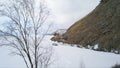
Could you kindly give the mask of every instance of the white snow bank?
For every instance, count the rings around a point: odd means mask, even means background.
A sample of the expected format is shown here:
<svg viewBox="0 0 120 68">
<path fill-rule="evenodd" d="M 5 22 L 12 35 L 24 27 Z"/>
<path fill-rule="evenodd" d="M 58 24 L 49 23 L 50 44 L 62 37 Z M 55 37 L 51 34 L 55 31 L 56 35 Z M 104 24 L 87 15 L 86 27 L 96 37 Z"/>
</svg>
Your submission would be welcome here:
<svg viewBox="0 0 120 68">
<path fill-rule="evenodd" d="M 56 42 L 56 43 L 58 46 L 53 46 L 53 47 L 55 51 L 56 57 L 54 57 L 58 59 L 54 62 L 55 63 L 51 65 L 51 68 L 84 68 L 82 67 L 89 68 L 110 68 L 114 65 L 116 64 L 120 64 L 120 55 L 112 53 L 104 52 L 95 51 L 88 49 L 73 47 L 69 46 L 71 45 L 59 43 Z M 49 40 L 50 44 L 55 43 L 55 42 L 53 42 Z M 48 39 L 52 37 L 47 36 L 46 38 L 48 38 Z M 97 45 L 94 47 L 97 48 Z"/>
<path fill-rule="evenodd" d="M 43 41 L 41 45 L 46 47 L 50 46 L 48 47 L 53 47 L 54 51 L 54 54 L 53 59 L 55 59 L 55 61 L 48 67 L 51 68 L 112 68 L 110 67 L 116 64 L 120 64 L 120 55 L 118 54 L 103 52 L 95 51 L 88 49 L 73 47 L 67 44 L 59 43 L 51 41 L 50 38 L 53 36 L 46 36 Z M 9 50 L 6 49 L 8 48 L 0 48 L 0 68 L 26 68 L 23 61 L 20 57 L 16 56 L 11 56 L 7 54 L 10 53 Z M 51 45 L 54 44 L 53 43 L 57 45 L 55 46 Z"/>
</svg>

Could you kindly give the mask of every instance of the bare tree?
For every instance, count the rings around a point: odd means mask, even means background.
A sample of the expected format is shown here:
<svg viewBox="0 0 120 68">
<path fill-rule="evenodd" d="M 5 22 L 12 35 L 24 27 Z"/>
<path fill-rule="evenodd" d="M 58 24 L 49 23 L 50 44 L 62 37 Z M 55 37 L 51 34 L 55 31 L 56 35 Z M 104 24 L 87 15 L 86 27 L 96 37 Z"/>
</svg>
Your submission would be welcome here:
<svg viewBox="0 0 120 68">
<path fill-rule="evenodd" d="M 6 42 L 5 43 L 1 43 L 1 45 L 9 46 L 12 47 L 18 51 L 16 51 L 14 53 L 20 56 L 24 59 L 25 65 L 26 63 L 27 68 L 43 68 L 41 67 L 48 68 L 46 67 L 50 64 L 51 60 L 50 61 L 52 54 L 51 48 L 45 48 L 41 47 L 41 43 L 45 35 L 39 33 L 42 33 L 41 26 L 42 28 L 43 23 L 45 23 L 49 15 L 49 11 L 48 11 L 44 1 L 38 0 L 39 1 L 33 0 L 7 0 L 5 4 L 3 3 L 0 4 L 0 15 L 9 18 L 9 20 L 6 25 L 7 27 L 5 29 L 1 30 L 0 31 Z M 45 32 L 46 33 L 48 30 L 45 31 Z"/>
</svg>

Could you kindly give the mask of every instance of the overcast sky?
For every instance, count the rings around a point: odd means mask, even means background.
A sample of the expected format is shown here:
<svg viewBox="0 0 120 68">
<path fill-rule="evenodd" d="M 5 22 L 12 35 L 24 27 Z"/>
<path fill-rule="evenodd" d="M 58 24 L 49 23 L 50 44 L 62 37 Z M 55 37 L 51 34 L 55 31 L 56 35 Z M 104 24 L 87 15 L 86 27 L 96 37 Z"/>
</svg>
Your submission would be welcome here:
<svg viewBox="0 0 120 68">
<path fill-rule="evenodd" d="M 45 24 L 52 23 L 52 27 L 50 31 L 53 31 L 51 32 L 56 31 L 53 29 L 66 29 L 68 28 L 77 21 L 79 20 L 89 13 L 99 4 L 100 0 L 46 0 L 47 2 L 48 8 L 50 9 L 50 13 L 51 13 L 49 17 L 49 21 L 50 20 L 48 23 Z M 1 17 L 0 18 L 0 22 L 6 22 L 6 19 L 5 19 Z M 48 28 L 46 27 L 48 26 L 44 26 L 44 29 Z M 0 0 L 0 2 L 3 1 L 7 1 L 5 0 Z"/>
<path fill-rule="evenodd" d="M 58 29 L 62 29 L 66 28 L 64 29 L 68 28 L 77 21 L 79 20 L 89 13 L 99 4 L 100 0 L 47 0 L 48 4 L 49 9 L 50 7 L 51 17 L 49 18 L 53 19 L 51 21 L 53 24 L 54 28 Z"/>
</svg>

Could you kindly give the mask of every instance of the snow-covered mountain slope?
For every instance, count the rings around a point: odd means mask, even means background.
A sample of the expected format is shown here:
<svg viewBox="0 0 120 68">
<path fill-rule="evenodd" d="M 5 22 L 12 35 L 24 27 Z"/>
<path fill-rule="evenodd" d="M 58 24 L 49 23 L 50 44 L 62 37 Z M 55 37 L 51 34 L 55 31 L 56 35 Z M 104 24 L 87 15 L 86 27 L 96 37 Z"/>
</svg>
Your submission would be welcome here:
<svg viewBox="0 0 120 68">
<path fill-rule="evenodd" d="M 42 46 L 51 47 L 52 47 L 54 52 L 53 55 L 54 62 L 48 67 L 51 68 L 112 68 L 110 67 L 116 64 L 120 64 L 120 55 L 118 54 L 109 53 L 105 52 L 101 52 L 95 51 L 88 49 L 73 47 L 67 44 L 59 43 L 51 41 L 50 38 L 53 36 L 46 36 L 43 40 L 42 44 L 41 42 Z M 23 60 L 19 57 L 18 56 L 14 56 L 6 55 L 10 52 L 5 48 L 0 48 L 0 54 L 1 52 L 0 59 L 0 68 L 27 68 L 24 65 Z"/>
<path fill-rule="evenodd" d="M 68 30 L 64 29 L 58 29 L 60 30 L 56 30 L 53 34 L 57 34 L 62 35 Z"/>
<path fill-rule="evenodd" d="M 64 44 L 50 41 L 49 39 L 52 37 L 48 36 L 45 36 L 47 37 L 43 40 L 47 40 L 43 42 L 48 42 L 45 44 L 52 45 L 53 43 L 59 46 L 53 46 L 54 51 L 55 55 L 55 59 L 56 58 L 58 59 L 56 60 L 55 61 L 51 66 L 51 68 L 109 68 L 116 64 L 120 64 L 120 55 L 111 53 L 103 52 L 95 51 L 88 49 L 73 47 L 68 44 Z"/>
</svg>

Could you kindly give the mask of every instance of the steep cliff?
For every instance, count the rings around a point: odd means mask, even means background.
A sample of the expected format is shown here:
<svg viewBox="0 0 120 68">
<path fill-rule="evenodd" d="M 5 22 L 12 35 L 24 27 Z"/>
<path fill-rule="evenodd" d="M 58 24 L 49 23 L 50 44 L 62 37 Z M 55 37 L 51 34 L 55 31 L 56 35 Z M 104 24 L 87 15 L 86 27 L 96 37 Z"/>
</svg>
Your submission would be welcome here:
<svg viewBox="0 0 120 68">
<path fill-rule="evenodd" d="M 92 46 L 96 44 L 98 44 L 100 49 L 101 50 L 105 50 L 109 51 L 114 50 L 120 50 L 120 0 L 101 0 L 101 3 L 90 13 L 82 19 L 78 21 L 70 27 L 64 35 L 64 39 L 65 39 L 67 43 L 74 44 L 78 44 L 82 45 L 86 47 L 87 45 L 91 45 Z"/>
</svg>

